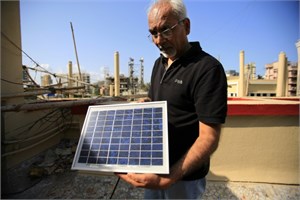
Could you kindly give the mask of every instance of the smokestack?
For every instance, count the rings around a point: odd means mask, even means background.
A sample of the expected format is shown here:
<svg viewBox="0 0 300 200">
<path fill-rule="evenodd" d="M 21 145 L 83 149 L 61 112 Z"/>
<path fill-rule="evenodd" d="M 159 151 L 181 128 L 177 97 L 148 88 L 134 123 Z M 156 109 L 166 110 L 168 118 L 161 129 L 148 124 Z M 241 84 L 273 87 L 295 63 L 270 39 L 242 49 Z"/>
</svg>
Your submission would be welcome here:
<svg viewBox="0 0 300 200">
<path fill-rule="evenodd" d="M 277 82 L 276 95 L 277 97 L 281 97 L 285 96 L 286 86 L 286 73 L 287 65 L 286 54 L 284 52 L 280 52 L 278 62 Z"/>
<path fill-rule="evenodd" d="M 114 71 L 115 79 L 114 77 L 115 81 L 115 96 L 120 96 L 120 83 L 119 68 L 119 53 L 117 50 L 114 55 Z"/>
<path fill-rule="evenodd" d="M 110 86 L 109 89 L 109 94 L 112 98 L 114 95 L 114 90 L 113 92 L 114 88 L 114 85 L 112 84 L 108 85 Z"/>
<path fill-rule="evenodd" d="M 243 97 L 245 95 L 244 84 L 245 80 L 244 79 L 244 52 L 242 49 L 240 52 L 240 64 L 239 69 L 240 67 L 239 77 L 238 92 L 238 97 Z"/>
<path fill-rule="evenodd" d="M 297 77 L 297 88 L 296 95 L 299 96 L 300 96 L 300 39 L 299 39 L 296 44 L 298 58 L 298 62 Z"/>
<path fill-rule="evenodd" d="M 68 77 L 71 78 L 72 78 L 72 61 L 69 61 L 68 64 Z M 68 81 L 68 86 L 71 87 L 72 87 L 72 81 L 70 78 Z"/>
<path fill-rule="evenodd" d="M 69 61 L 68 64 L 68 78 L 69 76 L 68 83 L 68 87 L 72 87 L 73 85 L 72 84 L 72 80 L 71 80 L 73 72 L 72 71 L 72 61 Z M 74 97 L 72 93 L 69 93 L 69 98 L 73 98 Z"/>
</svg>

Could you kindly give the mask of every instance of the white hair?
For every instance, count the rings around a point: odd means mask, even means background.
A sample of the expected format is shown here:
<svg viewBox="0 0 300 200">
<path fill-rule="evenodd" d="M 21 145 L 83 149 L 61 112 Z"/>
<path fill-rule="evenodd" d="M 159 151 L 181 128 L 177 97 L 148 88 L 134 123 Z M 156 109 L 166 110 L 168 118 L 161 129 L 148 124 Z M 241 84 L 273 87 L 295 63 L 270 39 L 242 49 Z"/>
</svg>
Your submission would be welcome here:
<svg viewBox="0 0 300 200">
<path fill-rule="evenodd" d="M 187 11 L 184 3 L 183 0 L 154 0 L 151 4 L 148 9 L 148 16 L 154 6 L 161 4 L 165 4 L 167 3 L 171 5 L 173 13 L 177 16 L 179 20 L 181 20 L 187 18 Z"/>
</svg>

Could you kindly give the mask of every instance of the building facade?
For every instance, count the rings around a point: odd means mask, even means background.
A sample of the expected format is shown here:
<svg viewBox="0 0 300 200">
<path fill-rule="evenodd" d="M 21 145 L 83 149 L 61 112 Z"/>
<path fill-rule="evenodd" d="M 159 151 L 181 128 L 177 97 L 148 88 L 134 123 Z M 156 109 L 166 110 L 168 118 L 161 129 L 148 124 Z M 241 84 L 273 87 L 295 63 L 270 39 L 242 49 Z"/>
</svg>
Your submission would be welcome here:
<svg viewBox="0 0 300 200">
<path fill-rule="evenodd" d="M 296 96 L 297 86 L 297 72 L 298 70 L 297 63 L 293 63 L 289 61 L 287 62 L 286 71 L 287 69 L 286 78 L 286 96 Z M 278 76 L 278 70 L 279 62 L 272 62 L 274 63 L 266 64 L 265 67 L 266 71 L 265 72 L 265 79 L 268 80 L 277 80 Z"/>
<path fill-rule="evenodd" d="M 283 51 L 279 55 L 278 61 L 265 65 L 265 74 L 264 78 L 260 78 L 260 77 L 256 75 L 256 68 L 255 63 L 244 64 L 244 51 L 240 51 L 240 72 L 238 73 L 232 70 L 226 71 L 228 87 L 228 97 L 243 97 L 247 96 L 258 97 L 290 97 L 297 96 L 297 89 L 298 65 L 299 64 L 287 61 L 287 57 Z"/>
</svg>

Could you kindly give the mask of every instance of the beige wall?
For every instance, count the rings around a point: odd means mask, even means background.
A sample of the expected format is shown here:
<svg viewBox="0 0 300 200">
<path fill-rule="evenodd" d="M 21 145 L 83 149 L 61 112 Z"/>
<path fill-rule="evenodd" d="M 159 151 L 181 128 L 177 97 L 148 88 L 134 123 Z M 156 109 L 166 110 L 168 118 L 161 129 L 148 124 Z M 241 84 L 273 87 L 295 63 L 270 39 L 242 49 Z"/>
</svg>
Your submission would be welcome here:
<svg viewBox="0 0 300 200">
<path fill-rule="evenodd" d="M 34 137 L 58 126 L 56 125 L 49 125 L 48 128 L 43 131 L 36 126 L 33 126 L 35 122 L 43 117 L 50 110 L 44 110 L 32 112 L 25 111 L 15 112 L 1 112 L 1 149 L 1 163 L 2 171 L 30 158 L 57 143 L 60 139 L 62 135 L 57 134 L 57 132 L 47 134 L 42 137 Z M 22 54 L 19 48 L 22 48 L 21 41 L 20 18 L 20 8 L 19 1 L 1 1 L 1 33 L 1 60 L 1 106 L 21 105 L 26 103 L 24 97 L 5 98 L 2 96 L 7 95 L 12 96 L 17 94 L 22 95 L 24 91 L 22 83 Z M 51 138 L 48 140 L 42 141 L 47 137 Z M 44 125 L 47 126 L 48 122 L 44 121 Z M 51 137 L 52 134 L 58 137 Z M 31 124 L 33 128 L 30 128 Z"/>
<path fill-rule="evenodd" d="M 263 84 L 257 83 L 256 85 L 255 81 L 253 84 L 249 84 L 249 88 L 248 93 L 276 93 L 276 83 L 272 84 L 273 83 L 269 84 L 271 83 Z"/>
<path fill-rule="evenodd" d="M 238 88 L 238 83 L 236 82 L 237 83 L 232 82 L 227 84 L 229 85 L 228 86 L 227 91 L 228 97 L 231 97 L 231 95 L 236 96 L 237 96 Z"/>
<path fill-rule="evenodd" d="M 22 54 L 20 50 L 13 45 L 17 45 L 21 49 L 21 39 L 20 24 L 19 1 L 1 1 L 1 32 L 4 34 L 1 34 L 1 91 L 1 95 L 10 95 L 18 93 L 23 92 L 22 79 Z M 5 102 L 2 98 L 1 101 L 2 105 L 9 104 L 22 103 L 24 98 L 14 98 L 12 99 L 6 99 Z M 8 83 L 12 81 L 14 83 Z"/>
<path fill-rule="evenodd" d="M 222 132 L 222 135 L 218 149 L 212 157 L 211 168 L 211 172 L 208 179 L 213 180 L 221 180 L 259 182 L 294 184 L 299 184 L 299 116 L 229 116 Z"/>
<path fill-rule="evenodd" d="M 218 149 L 213 155 L 211 161 L 211 169 L 207 180 L 230 181 L 263 182 L 269 183 L 292 184 L 300 184 L 299 179 L 299 120 L 298 116 L 229 116 L 223 128 L 220 143 Z M 70 138 L 79 138 L 85 115 L 77 115 L 72 119 L 79 124 L 77 129 L 69 130 L 54 137 L 38 146 L 8 157 L 10 166 L 14 165 L 36 154 L 45 150 L 45 144 L 49 145 L 53 145 L 61 139 L 65 137 Z"/>
<path fill-rule="evenodd" d="M 248 96 L 250 96 L 250 93 L 267 93 L 269 94 L 274 93 L 275 95 L 276 91 L 276 85 L 277 85 L 276 81 L 272 80 L 250 80 L 249 83 L 247 90 L 248 88 Z M 229 77 L 227 78 L 228 88 L 228 92 L 229 98 L 231 93 L 238 93 L 239 81 L 234 77 Z"/>
<path fill-rule="evenodd" d="M 257 182 L 268 183 L 291 184 L 300 184 L 299 169 L 299 116 L 229 116 L 226 121 L 226 124 L 223 126 L 221 138 L 218 149 L 212 156 L 210 172 L 208 176 L 208 180 L 227 181 L 234 181 Z M 81 128 L 84 119 L 84 115 L 78 115 L 75 119 L 80 122 Z"/>
</svg>

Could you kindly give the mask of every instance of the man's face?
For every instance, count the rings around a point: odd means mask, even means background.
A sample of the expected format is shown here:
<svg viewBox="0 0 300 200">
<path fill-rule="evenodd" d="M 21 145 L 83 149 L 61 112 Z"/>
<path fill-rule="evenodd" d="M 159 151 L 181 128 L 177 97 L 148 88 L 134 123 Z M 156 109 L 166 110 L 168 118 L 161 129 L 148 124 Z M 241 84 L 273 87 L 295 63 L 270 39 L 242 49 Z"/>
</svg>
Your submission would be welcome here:
<svg viewBox="0 0 300 200">
<path fill-rule="evenodd" d="M 164 57 L 174 60 L 180 56 L 183 52 L 186 46 L 187 38 L 186 24 L 185 24 L 184 20 L 182 21 L 172 14 L 171 8 L 168 4 L 164 4 L 159 7 L 153 7 L 148 16 L 148 20 L 149 30 L 152 35 L 152 39 L 154 43 L 160 50 Z"/>
</svg>

